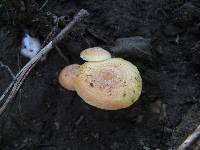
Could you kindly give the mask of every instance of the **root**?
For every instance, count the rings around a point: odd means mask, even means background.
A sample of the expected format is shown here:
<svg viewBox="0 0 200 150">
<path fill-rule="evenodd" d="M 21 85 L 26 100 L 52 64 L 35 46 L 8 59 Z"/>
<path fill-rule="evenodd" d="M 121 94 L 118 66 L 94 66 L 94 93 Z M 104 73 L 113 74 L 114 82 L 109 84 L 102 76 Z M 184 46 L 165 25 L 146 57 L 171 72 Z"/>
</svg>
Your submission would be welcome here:
<svg viewBox="0 0 200 150">
<path fill-rule="evenodd" d="M 14 80 L 15 76 L 11 69 L 10 68 L 10 67 L 2 63 L 4 62 L 0 61 L 0 67 L 5 68 L 9 73 Z"/>
</svg>

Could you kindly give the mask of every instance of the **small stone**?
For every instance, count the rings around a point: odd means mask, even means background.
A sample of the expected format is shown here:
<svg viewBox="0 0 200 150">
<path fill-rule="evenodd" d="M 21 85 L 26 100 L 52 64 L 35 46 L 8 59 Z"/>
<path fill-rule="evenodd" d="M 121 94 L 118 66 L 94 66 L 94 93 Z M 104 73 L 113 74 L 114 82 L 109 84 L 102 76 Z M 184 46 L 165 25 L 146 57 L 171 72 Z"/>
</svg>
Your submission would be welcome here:
<svg viewBox="0 0 200 150">
<path fill-rule="evenodd" d="M 30 59 L 31 59 L 36 56 L 36 55 L 39 51 L 41 48 L 41 44 L 39 40 L 39 39 L 36 38 L 31 36 L 27 33 L 26 32 L 22 40 L 21 52 L 20 50 L 21 55 Z"/>
<path fill-rule="evenodd" d="M 151 150 L 151 148 L 144 146 L 143 145 L 143 150 Z"/>
<path fill-rule="evenodd" d="M 56 130 L 59 130 L 60 129 L 60 125 L 59 122 L 55 121 L 54 123 Z"/>
<path fill-rule="evenodd" d="M 115 54 L 113 55 L 119 55 L 123 57 L 127 57 L 126 56 L 130 57 L 134 59 L 143 60 L 151 60 L 152 58 L 150 42 L 152 40 L 145 38 L 144 38 L 140 36 L 134 36 L 136 37 L 119 38 L 115 41 L 115 43 L 113 47 L 111 47 L 111 51 Z"/>
</svg>

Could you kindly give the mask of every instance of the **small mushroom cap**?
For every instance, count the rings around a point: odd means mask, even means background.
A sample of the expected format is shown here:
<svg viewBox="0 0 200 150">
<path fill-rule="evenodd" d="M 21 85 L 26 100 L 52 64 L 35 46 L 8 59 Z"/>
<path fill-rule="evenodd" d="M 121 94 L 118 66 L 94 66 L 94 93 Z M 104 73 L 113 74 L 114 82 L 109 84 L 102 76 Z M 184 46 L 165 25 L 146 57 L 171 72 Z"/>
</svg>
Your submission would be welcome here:
<svg viewBox="0 0 200 150">
<path fill-rule="evenodd" d="M 142 80 L 139 72 L 136 66 L 129 62 L 123 59 L 119 58 L 112 58 L 107 60 L 99 62 L 87 62 L 81 65 L 80 69 L 75 79 L 74 84 L 75 89 L 80 97 L 87 103 L 94 106 L 102 109 L 111 110 L 115 110 L 125 108 L 129 106 L 135 102 L 139 97 L 141 93 L 142 87 Z"/>
<path fill-rule="evenodd" d="M 81 66 L 77 64 L 73 64 L 68 66 L 67 66 L 64 68 L 62 70 L 59 75 L 59 78 L 58 79 L 60 84 L 66 89 L 70 90 L 75 91 L 74 86 L 74 80 L 77 73 L 80 67 Z"/>
<path fill-rule="evenodd" d="M 90 48 L 83 50 L 80 54 L 80 56 L 83 60 L 88 61 L 102 61 L 108 59 L 112 58 L 111 57 L 111 54 L 107 51 L 99 47 L 92 47 L 94 48 Z"/>
</svg>

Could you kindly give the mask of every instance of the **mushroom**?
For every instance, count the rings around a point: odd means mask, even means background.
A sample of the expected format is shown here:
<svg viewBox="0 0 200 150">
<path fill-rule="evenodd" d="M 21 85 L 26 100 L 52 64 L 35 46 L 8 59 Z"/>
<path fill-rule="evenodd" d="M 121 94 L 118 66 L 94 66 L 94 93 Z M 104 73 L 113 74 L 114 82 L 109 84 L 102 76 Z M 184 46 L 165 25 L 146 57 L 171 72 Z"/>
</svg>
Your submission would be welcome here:
<svg viewBox="0 0 200 150">
<path fill-rule="evenodd" d="M 94 48 L 90 48 L 83 50 L 80 54 L 80 56 L 83 60 L 88 61 L 102 61 L 108 59 L 112 58 L 111 57 L 111 54 L 107 51 L 99 47 L 92 47 Z"/>
<path fill-rule="evenodd" d="M 142 80 L 139 72 L 136 66 L 132 64 L 132 63 L 121 58 L 112 58 L 102 61 L 98 61 L 86 62 L 82 65 L 81 65 L 79 70 L 75 78 L 74 83 L 74 87 L 79 96 L 87 103 L 91 105 L 102 109 L 111 110 L 115 110 L 124 108 L 128 107 L 136 101 L 139 97 L 141 93 L 142 87 Z M 93 56 L 95 57 L 89 60 L 94 60 L 99 56 Z"/>
<path fill-rule="evenodd" d="M 77 73 L 80 67 L 80 65 L 76 64 L 71 64 L 73 65 L 69 65 L 62 69 L 61 73 L 60 71 L 59 77 L 58 79 L 60 84 L 66 89 L 73 91 L 75 91 L 74 86 L 74 80 Z"/>
<path fill-rule="evenodd" d="M 101 109 L 112 110 L 116 110 L 128 107 L 134 103 L 139 97 L 141 93 L 142 87 L 142 79 L 138 70 L 137 67 L 130 62 L 125 60 L 121 58 L 111 58 L 110 53 L 105 50 L 101 48 L 96 47 L 94 48 L 90 48 L 85 50 L 80 54 L 83 59 L 88 61 L 81 65 L 76 64 L 70 65 L 64 68 L 61 72 L 59 76 L 59 81 L 62 86 L 67 89 L 71 90 L 75 90 L 80 97 L 87 103 L 91 105 Z"/>
</svg>

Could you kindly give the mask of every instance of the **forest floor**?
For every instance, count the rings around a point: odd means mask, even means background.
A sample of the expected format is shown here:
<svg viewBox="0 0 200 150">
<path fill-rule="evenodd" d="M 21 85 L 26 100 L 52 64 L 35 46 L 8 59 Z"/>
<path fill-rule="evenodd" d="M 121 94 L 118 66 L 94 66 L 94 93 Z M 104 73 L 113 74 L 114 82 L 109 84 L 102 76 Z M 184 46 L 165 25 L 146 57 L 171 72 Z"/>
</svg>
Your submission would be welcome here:
<svg viewBox="0 0 200 150">
<path fill-rule="evenodd" d="M 65 16 L 66 23 L 70 21 L 73 15 L 83 8 L 87 10 L 90 14 L 89 18 L 77 26 L 69 36 L 63 41 L 58 46 L 69 61 L 64 60 L 55 48 L 48 55 L 45 61 L 40 62 L 31 72 L 17 96 L 0 118 L 0 150 L 110 150 L 133 150 L 176 149 L 184 140 L 200 123 L 200 69 L 198 60 L 198 51 L 200 47 L 198 43 L 200 39 L 200 1 L 196 0 L 128 0 L 124 1 L 120 0 L 46 0 L 2 0 L 0 3 L 0 61 L 5 65 L 9 66 L 15 75 L 29 60 L 20 55 L 21 40 L 25 32 L 37 37 L 43 42 L 55 25 L 52 20 L 56 17 Z M 137 66 L 143 79 L 143 89 L 142 94 L 139 100 L 129 108 L 116 111 L 107 111 L 98 109 L 88 105 L 74 92 L 68 91 L 62 88 L 57 81 L 59 72 L 64 66 L 74 63 L 81 63 L 79 56 L 80 51 L 86 48 L 96 46 L 111 47 L 118 38 L 139 36 L 150 39 L 150 50 L 152 54 L 152 60 L 145 60 L 145 58 L 135 59 L 131 57 L 125 57 Z M 12 77 L 5 67 L 0 67 L 0 93 L 2 93 L 12 80 Z M 196 44 L 197 55 L 194 59 L 194 47 Z M 62 22 L 59 27 L 61 30 L 63 26 Z"/>
</svg>

